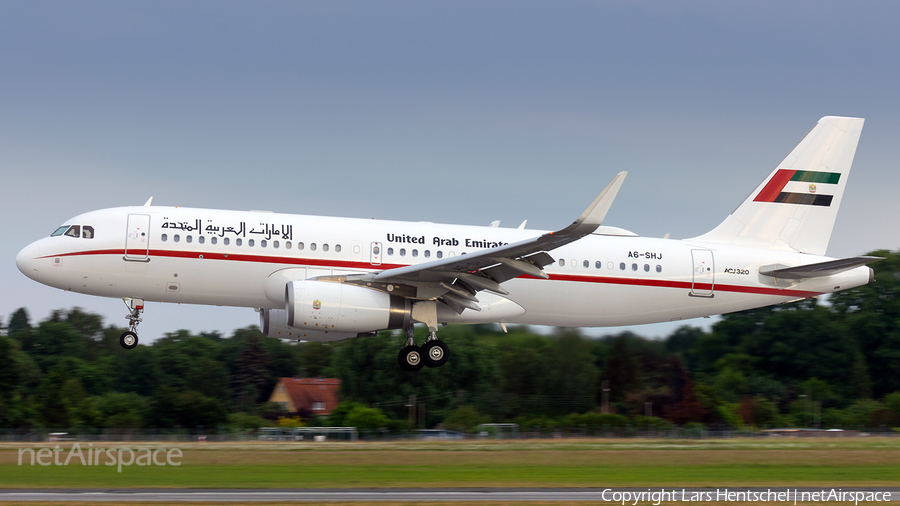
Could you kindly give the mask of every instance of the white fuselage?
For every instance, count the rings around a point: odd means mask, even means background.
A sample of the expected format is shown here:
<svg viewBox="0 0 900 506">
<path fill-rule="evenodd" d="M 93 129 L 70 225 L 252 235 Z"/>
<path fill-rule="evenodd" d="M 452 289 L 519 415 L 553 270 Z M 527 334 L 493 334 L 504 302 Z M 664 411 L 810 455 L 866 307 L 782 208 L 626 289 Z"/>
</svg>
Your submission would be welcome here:
<svg viewBox="0 0 900 506">
<path fill-rule="evenodd" d="M 284 309 L 284 281 L 353 273 L 376 272 L 456 256 L 541 235 L 544 231 L 439 224 L 167 207 L 127 207 L 88 212 L 65 223 L 91 227 L 91 238 L 62 235 L 41 239 L 24 248 L 17 258 L 18 267 L 32 279 L 60 289 L 106 297 L 143 299 L 147 301 Z M 734 247 L 694 241 L 645 238 L 610 231 L 613 235 L 594 234 L 549 252 L 556 262 L 544 268 L 549 280 L 522 276 L 502 284 L 510 295 L 479 294 L 484 311 L 439 312 L 441 322 L 495 322 L 567 326 L 615 326 L 671 321 L 718 314 L 810 297 L 869 283 L 872 270 L 863 266 L 835 275 L 796 281 L 777 280 L 759 273 L 760 266 L 797 266 L 829 259 L 795 252 Z"/>
</svg>

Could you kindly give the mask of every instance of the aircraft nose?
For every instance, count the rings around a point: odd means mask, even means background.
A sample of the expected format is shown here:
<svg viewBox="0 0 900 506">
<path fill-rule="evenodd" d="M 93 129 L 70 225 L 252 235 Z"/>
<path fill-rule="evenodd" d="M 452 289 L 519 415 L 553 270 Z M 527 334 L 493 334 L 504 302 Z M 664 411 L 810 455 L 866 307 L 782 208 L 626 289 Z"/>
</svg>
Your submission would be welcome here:
<svg viewBox="0 0 900 506">
<path fill-rule="evenodd" d="M 35 243 L 31 243 L 19 252 L 16 258 L 16 265 L 21 272 L 28 277 L 34 279 L 34 278 L 38 271 L 38 257 L 40 257 L 40 247 Z"/>
</svg>

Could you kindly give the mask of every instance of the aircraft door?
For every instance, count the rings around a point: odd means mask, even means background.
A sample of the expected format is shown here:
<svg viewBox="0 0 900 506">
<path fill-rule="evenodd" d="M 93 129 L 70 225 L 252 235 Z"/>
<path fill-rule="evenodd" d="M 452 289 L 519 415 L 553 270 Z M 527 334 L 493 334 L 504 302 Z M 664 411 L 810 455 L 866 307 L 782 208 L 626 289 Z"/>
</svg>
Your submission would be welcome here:
<svg viewBox="0 0 900 506">
<path fill-rule="evenodd" d="M 713 251 L 704 249 L 691 249 L 693 265 L 693 272 L 691 296 L 710 297 L 714 297 L 714 276 L 715 272 Z"/>
<path fill-rule="evenodd" d="M 124 259 L 128 261 L 136 261 L 149 262 L 150 215 L 140 214 L 129 214 L 127 222 L 125 253 Z"/>
<path fill-rule="evenodd" d="M 382 247 L 382 243 L 378 242 L 372 242 L 370 249 L 370 263 L 373 265 L 381 265 L 382 261 L 382 253 L 383 255 Z"/>
</svg>

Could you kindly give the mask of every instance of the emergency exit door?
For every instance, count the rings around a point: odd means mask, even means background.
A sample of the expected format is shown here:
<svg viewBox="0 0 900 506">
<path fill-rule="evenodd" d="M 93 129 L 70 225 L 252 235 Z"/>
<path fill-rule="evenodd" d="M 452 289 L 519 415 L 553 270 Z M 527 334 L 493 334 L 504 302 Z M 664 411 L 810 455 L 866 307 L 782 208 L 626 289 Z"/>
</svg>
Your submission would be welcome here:
<svg viewBox="0 0 900 506">
<path fill-rule="evenodd" d="M 710 297 L 714 297 L 714 277 L 715 271 L 713 253 L 711 250 L 701 249 L 692 249 L 693 273 L 691 296 Z"/>
<path fill-rule="evenodd" d="M 382 261 L 382 244 L 379 242 L 372 242 L 370 248 L 370 261 L 371 265 L 381 265 Z"/>
</svg>

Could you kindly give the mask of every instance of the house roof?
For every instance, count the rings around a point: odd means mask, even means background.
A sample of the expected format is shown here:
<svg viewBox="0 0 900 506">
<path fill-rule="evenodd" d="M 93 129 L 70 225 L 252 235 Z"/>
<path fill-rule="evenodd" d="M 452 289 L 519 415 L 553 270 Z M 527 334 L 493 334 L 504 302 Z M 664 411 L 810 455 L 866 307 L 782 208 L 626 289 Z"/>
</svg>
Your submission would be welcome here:
<svg viewBox="0 0 900 506">
<path fill-rule="evenodd" d="M 328 415 L 340 403 L 339 394 L 341 380 L 334 378 L 280 378 L 280 383 L 283 384 L 296 410 L 302 409 L 311 410 L 314 402 L 324 402 L 325 410 L 315 410 L 315 414 Z"/>
</svg>

